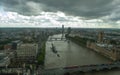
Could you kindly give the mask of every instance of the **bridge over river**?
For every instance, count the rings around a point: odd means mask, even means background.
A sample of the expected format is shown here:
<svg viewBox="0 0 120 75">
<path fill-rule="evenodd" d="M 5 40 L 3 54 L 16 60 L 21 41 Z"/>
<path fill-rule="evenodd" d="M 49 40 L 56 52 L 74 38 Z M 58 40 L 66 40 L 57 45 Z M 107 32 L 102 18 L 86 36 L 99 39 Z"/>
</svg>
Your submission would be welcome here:
<svg viewBox="0 0 120 75">
<path fill-rule="evenodd" d="M 66 38 L 64 37 L 55 37 L 49 36 L 51 37 L 47 40 L 50 41 L 66 41 Z"/>
<path fill-rule="evenodd" d="M 101 55 L 100 55 L 93 51 L 86 48 L 80 46 L 70 41 L 69 43 L 66 41 L 47 41 L 46 46 L 45 65 L 44 63 L 45 69 L 44 71 L 47 73 L 48 72 L 54 72 L 52 73 L 56 72 L 59 73 L 63 72 L 62 73 L 69 71 L 72 71 L 70 72 L 79 70 L 83 71 L 81 70 L 87 66 L 82 67 L 81 69 L 81 66 L 85 65 L 93 65 L 91 66 L 95 68 L 96 63 L 98 66 L 102 64 L 107 64 L 111 62 L 112 62 L 112 61 L 108 59 Z M 108 71 L 108 74 L 105 73 L 105 74 L 102 72 L 95 74 L 92 73 L 92 75 L 114 75 L 114 74 L 116 75 L 118 74 L 119 75 L 120 71 L 114 72 L 110 71 L 109 73 Z M 56 53 L 52 52 L 51 47 L 51 43 L 53 43 L 56 48 L 57 52 L 59 54 L 59 58 Z M 53 36 L 51 37 L 53 38 L 61 38 L 62 35 L 55 35 Z M 74 67 L 74 69 L 67 69 L 67 67 Z M 87 73 L 87 75 L 91 75 L 90 73 Z M 88 69 L 89 69 L 91 68 L 88 66 L 86 67 L 89 67 Z M 102 66 L 105 67 L 105 65 Z M 115 64 L 114 67 L 116 66 Z M 111 73 L 115 73 L 113 74 Z M 49 75 L 48 73 L 47 75 Z M 59 74 L 61 75 L 63 74 Z"/>
<path fill-rule="evenodd" d="M 114 63 L 102 64 L 98 64 L 94 65 L 96 64 L 92 65 L 89 65 L 77 66 L 66 67 L 62 68 L 48 69 L 44 70 L 42 73 L 42 75 L 64 75 L 66 73 L 73 73 L 77 72 L 75 73 L 80 72 L 78 73 L 82 72 L 86 72 L 95 71 L 93 72 L 98 71 L 105 70 L 109 70 L 117 68 L 117 69 L 120 68 L 120 62 L 112 62 Z"/>
</svg>

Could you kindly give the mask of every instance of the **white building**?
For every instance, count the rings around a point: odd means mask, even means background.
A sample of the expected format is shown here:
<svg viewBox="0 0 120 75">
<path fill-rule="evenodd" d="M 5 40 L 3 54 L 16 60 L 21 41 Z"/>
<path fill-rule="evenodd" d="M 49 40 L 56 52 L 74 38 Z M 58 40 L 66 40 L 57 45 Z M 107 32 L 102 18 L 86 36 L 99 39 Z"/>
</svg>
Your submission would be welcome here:
<svg viewBox="0 0 120 75">
<path fill-rule="evenodd" d="M 19 45 L 17 50 L 16 51 L 17 55 L 17 59 L 18 61 L 29 62 L 33 62 L 36 58 L 38 50 L 38 44 L 23 44 Z"/>
</svg>

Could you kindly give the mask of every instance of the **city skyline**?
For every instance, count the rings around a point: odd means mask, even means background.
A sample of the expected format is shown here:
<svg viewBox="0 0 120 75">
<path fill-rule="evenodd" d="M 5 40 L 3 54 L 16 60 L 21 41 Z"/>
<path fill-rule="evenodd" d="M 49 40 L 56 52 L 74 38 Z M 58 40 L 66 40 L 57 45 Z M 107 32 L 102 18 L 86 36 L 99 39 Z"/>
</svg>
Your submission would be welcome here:
<svg viewBox="0 0 120 75">
<path fill-rule="evenodd" d="M 100 74 L 101 75 L 107 75 L 112 74 L 110 75 L 116 74 L 116 75 L 120 74 L 119 68 L 120 62 L 120 33 L 119 29 L 103 29 L 75 28 L 70 28 L 72 27 L 66 28 L 65 29 L 63 24 L 62 28 L 1 28 L 0 33 L 1 31 L 0 38 L 0 54 L 1 58 L 0 67 L 1 68 L 0 73 L 2 75 L 6 74 L 8 75 L 13 73 L 16 75 L 20 74 L 23 75 L 51 75 L 65 75 L 68 73 L 71 75 L 85 74 L 92 75 L 90 74 L 96 75 Z"/>
</svg>

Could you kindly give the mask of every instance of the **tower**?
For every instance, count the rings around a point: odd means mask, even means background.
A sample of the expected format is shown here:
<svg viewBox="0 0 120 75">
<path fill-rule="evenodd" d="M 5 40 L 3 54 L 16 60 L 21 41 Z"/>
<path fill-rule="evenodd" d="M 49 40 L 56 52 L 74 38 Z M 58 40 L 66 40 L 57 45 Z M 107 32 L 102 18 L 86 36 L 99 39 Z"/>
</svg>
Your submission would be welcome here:
<svg viewBox="0 0 120 75">
<path fill-rule="evenodd" d="M 64 25 L 62 25 L 62 38 L 64 35 Z"/>
<path fill-rule="evenodd" d="M 98 33 L 98 43 L 103 43 L 104 34 L 105 33 L 101 31 L 101 32 Z"/>
</svg>

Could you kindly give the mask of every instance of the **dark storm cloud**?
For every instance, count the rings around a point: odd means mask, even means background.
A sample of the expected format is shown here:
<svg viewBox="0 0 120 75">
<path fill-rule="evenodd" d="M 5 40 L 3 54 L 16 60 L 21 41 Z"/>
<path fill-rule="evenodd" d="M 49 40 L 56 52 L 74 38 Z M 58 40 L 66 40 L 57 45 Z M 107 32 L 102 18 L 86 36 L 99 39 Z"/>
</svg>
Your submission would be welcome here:
<svg viewBox="0 0 120 75">
<path fill-rule="evenodd" d="M 4 7 L 5 12 L 6 11 L 10 11 L 17 12 L 22 14 L 23 12 L 27 13 L 25 12 L 29 12 L 29 11 L 28 7 L 25 6 L 25 2 L 24 2 L 21 0 L 22 1 L 18 0 L 1 0 L 0 2 L 0 6 Z"/>
<path fill-rule="evenodd" d="M 27 3 L 32 2 L 37 4 L 38 5 L 39 3 L 39 7 L 36 7 L 36 9 L 40 9 L 40 7 L 42 11 L 49 11 L 53 12 L 60 11 L 64 12 L 69 15 L 80 16 L 90 19 L 88 18 L 95 18 L 102 17 L 108 15 L 110 15 L 118 5 L 113 3 L 115 2 L 113 1 L 117 1 L 115 0 L 1 0 L 0 3 L 2 5 L 5 7 L 5 10 L 18 12 L 19 13 L 25 15 L 36 15 L 39 13 L 35 13 L 40 11 L 36 11 L 34 10 L 33 12 L 33 8 L 31 8 L 31 7 L 27 5 Z M 32 6 L 32 4 L 30 5 Z M 34 5 L 33 7 L 35 7 Z"/>
<path fill-rule="evenodd" d="M 38 2 L 38 1 L 47 5 L 53 7 L 55 7 L 56 11 L 57 10 L 63 11 L 69 14 L 75 15 L 76 16 L 91 17 L 96 17 L 103 16 L 109 14 L 110 14 L 110 13 L 114 8 L 115 6 L 111 4 L 113 1 L 114 0 L 41 0 L 39 1 L 40 0 L 34 0 Z"/>
</svg>

